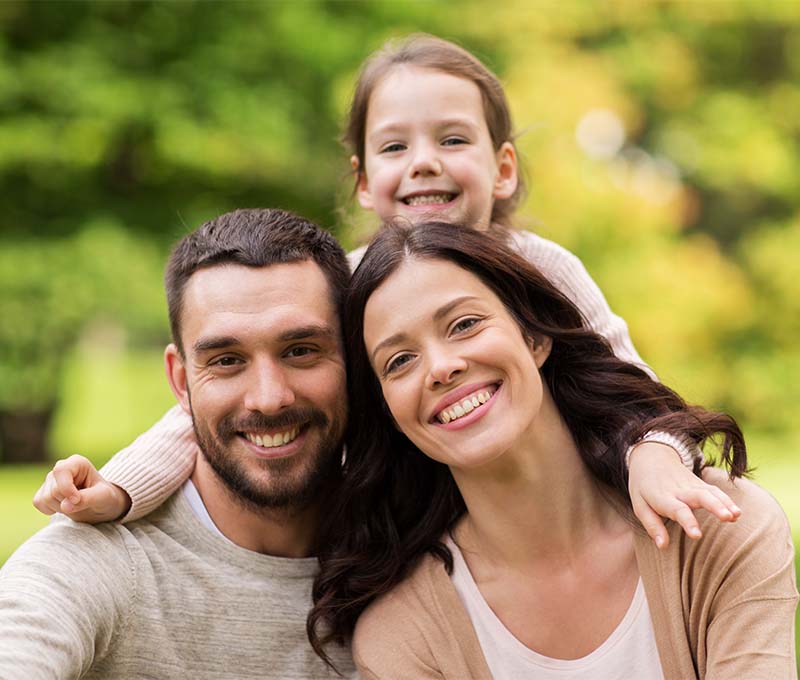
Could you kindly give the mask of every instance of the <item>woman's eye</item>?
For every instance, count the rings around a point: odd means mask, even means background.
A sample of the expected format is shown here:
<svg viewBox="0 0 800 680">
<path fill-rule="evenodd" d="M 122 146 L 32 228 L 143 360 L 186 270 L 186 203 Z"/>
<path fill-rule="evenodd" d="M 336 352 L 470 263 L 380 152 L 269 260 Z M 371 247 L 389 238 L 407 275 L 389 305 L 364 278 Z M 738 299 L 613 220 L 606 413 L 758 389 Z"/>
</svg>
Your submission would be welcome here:
<svg viewBox="0 0 800 680">
<path fill-rule="evenodd" d="M 473 328 L 477 324 L 479 323 L 480 319 L 475 317 L 469 317 L 458 321 L 453 325 L 452 330 L 453 333 L 460 333 L 465 332 Z"/>
<path fill-rule="evenodd" d="M 401 151 L 406 148 L 404 144 L 398 142 L 394 143 L 388 144 L 381 148 L 380 153 L 391 153 Z"/>
<path fill-rule="evenodd" d="M 390 360 L 388 364 L 386 365 L 385 374 L 391 373 L 401 368 L 409 362 L 412 358 L 412 354 L 402 354 L 397 356 Z"/>
</svg>

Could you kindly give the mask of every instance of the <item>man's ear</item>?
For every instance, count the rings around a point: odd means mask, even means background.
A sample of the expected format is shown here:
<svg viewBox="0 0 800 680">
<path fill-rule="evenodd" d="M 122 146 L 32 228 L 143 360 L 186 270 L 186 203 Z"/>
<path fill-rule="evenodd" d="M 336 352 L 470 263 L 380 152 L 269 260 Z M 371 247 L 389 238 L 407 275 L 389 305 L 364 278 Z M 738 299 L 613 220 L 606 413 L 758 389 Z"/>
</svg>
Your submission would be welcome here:
<svg viewBox="0 0 800 680">
<path fill-rule="evenodd" d="M 511 198 L 516 190 L 518 185 L 518 168 L 516 150 L 511 142 L 505 141 L 496 153 L 497 169 L 497 175 L 495 181 L 493 194 L 494 200 L 501 200 Z"/>
<path fill-rule="evenodd" d="M 373 210 L 374 206 L 365 171 L 360 166 L 359 160 L 356 155 L 352 155 L 350 159 L 351 166 L 357 178 L 356 191 L 359 203 L 364 210 Z"/>
<path fill-rule="evenodd" d="M 174 395 L 183 409 L 187 414 L 191 415 L 190 403 L 185 362 L 175 344 L 171 343 L 166 347 L 164 355 L 165 369 L 167 378 Z"/>
<path fill-rule="evenodd" d="M 552 348 L 552 339 L 547 336 L 540 336 L 531 339 L 532 352 L 537 368 L 541 368 L 544 364 L 549 356 Z"/>
</svg>

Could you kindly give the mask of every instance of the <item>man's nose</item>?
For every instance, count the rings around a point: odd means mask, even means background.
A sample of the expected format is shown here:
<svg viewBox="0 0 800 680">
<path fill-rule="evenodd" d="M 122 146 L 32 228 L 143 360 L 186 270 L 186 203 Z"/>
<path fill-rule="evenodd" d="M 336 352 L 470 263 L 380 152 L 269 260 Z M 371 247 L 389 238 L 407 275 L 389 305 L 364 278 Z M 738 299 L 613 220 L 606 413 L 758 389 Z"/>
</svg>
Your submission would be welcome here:
<svg viewBox="0 0 800 680">
<path fill-rule="evenodd" d="M 244 406 L 249 410 L 269 414 L 275 413 L 295 403 L 295 395 L 287 375 L 286 369 L 277 362 L 270 360 L 265 360 L 256 363 L 251 369 L 246 393 Z"/>
</svg>

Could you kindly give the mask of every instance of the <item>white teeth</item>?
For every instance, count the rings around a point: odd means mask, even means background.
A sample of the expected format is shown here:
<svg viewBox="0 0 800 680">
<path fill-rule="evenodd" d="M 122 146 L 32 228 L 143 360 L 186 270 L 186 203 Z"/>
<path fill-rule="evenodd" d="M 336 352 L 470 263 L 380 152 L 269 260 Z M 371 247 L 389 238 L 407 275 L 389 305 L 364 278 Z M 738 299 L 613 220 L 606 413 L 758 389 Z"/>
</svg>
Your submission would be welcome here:
<svg viewBox="0 0 800 680">
<path fill-rule="evenodd" d="M 406 204 L 411 206 L 441 204 L 448 203 L 452 198 L 452 194 L 435 194 L 431 195 L 423 195 L 413 196 L 405 199 Z"/>
<path fill-rule="evenodd" d="M 262 448 L 272 448 L 287 444 L 296 438 L 299 433 L 299 427 L 294 427 L 291 430 L 271 436 L 267 434 L 262 435 L 258 435 L 250 433 L 245 433 L 246 438 L 251 442 Z"/>
<path fill-rule="evenodd" d="M 491 397 L 494 391 L 487 390 L 476 393 L 453 405 L 443 410 L 437 415 L 437 419 L 444 425 L 467 414 L 479 406 L 486 403 Z"/>
</svg>

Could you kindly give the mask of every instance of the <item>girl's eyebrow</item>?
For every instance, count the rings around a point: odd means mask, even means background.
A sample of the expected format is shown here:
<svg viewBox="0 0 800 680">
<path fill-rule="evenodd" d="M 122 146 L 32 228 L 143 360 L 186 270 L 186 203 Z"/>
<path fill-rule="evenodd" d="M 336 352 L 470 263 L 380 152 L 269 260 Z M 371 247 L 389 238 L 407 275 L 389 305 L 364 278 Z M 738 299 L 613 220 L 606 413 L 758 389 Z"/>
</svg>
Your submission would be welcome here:
<svg viewBox="0 0 800 680">
<path fill-rule="evenodd" d="M 463 295 L 448 302 L 437 309 L 432 316 L 432 320 L 436 323 L 464 302 L 479 299 L 475 296 L 471 295 Z M 379 351 L 384 348 L 402 342 L 407 338 L 407 334 L 403 331 L 396 333 L 380 342 L 374 349 L 371 354 L 372 363 L 375 364 L 375 358 Z"/>
<path fill-rule="evenodd" d="M 403 131 L 408 127 L 408 123 L 401 120 L 387 122 L 380 125 L 373 129 L 370 135 L 368 135 L 368 139 L 372 141 L 381 136 Z M 436 121 L 436 127 L 441 128 L 463 126 L 472 129 L 476 127 L 475 122 L 467 118 L 455 116 L 442 119 Z"/>
</svg>

